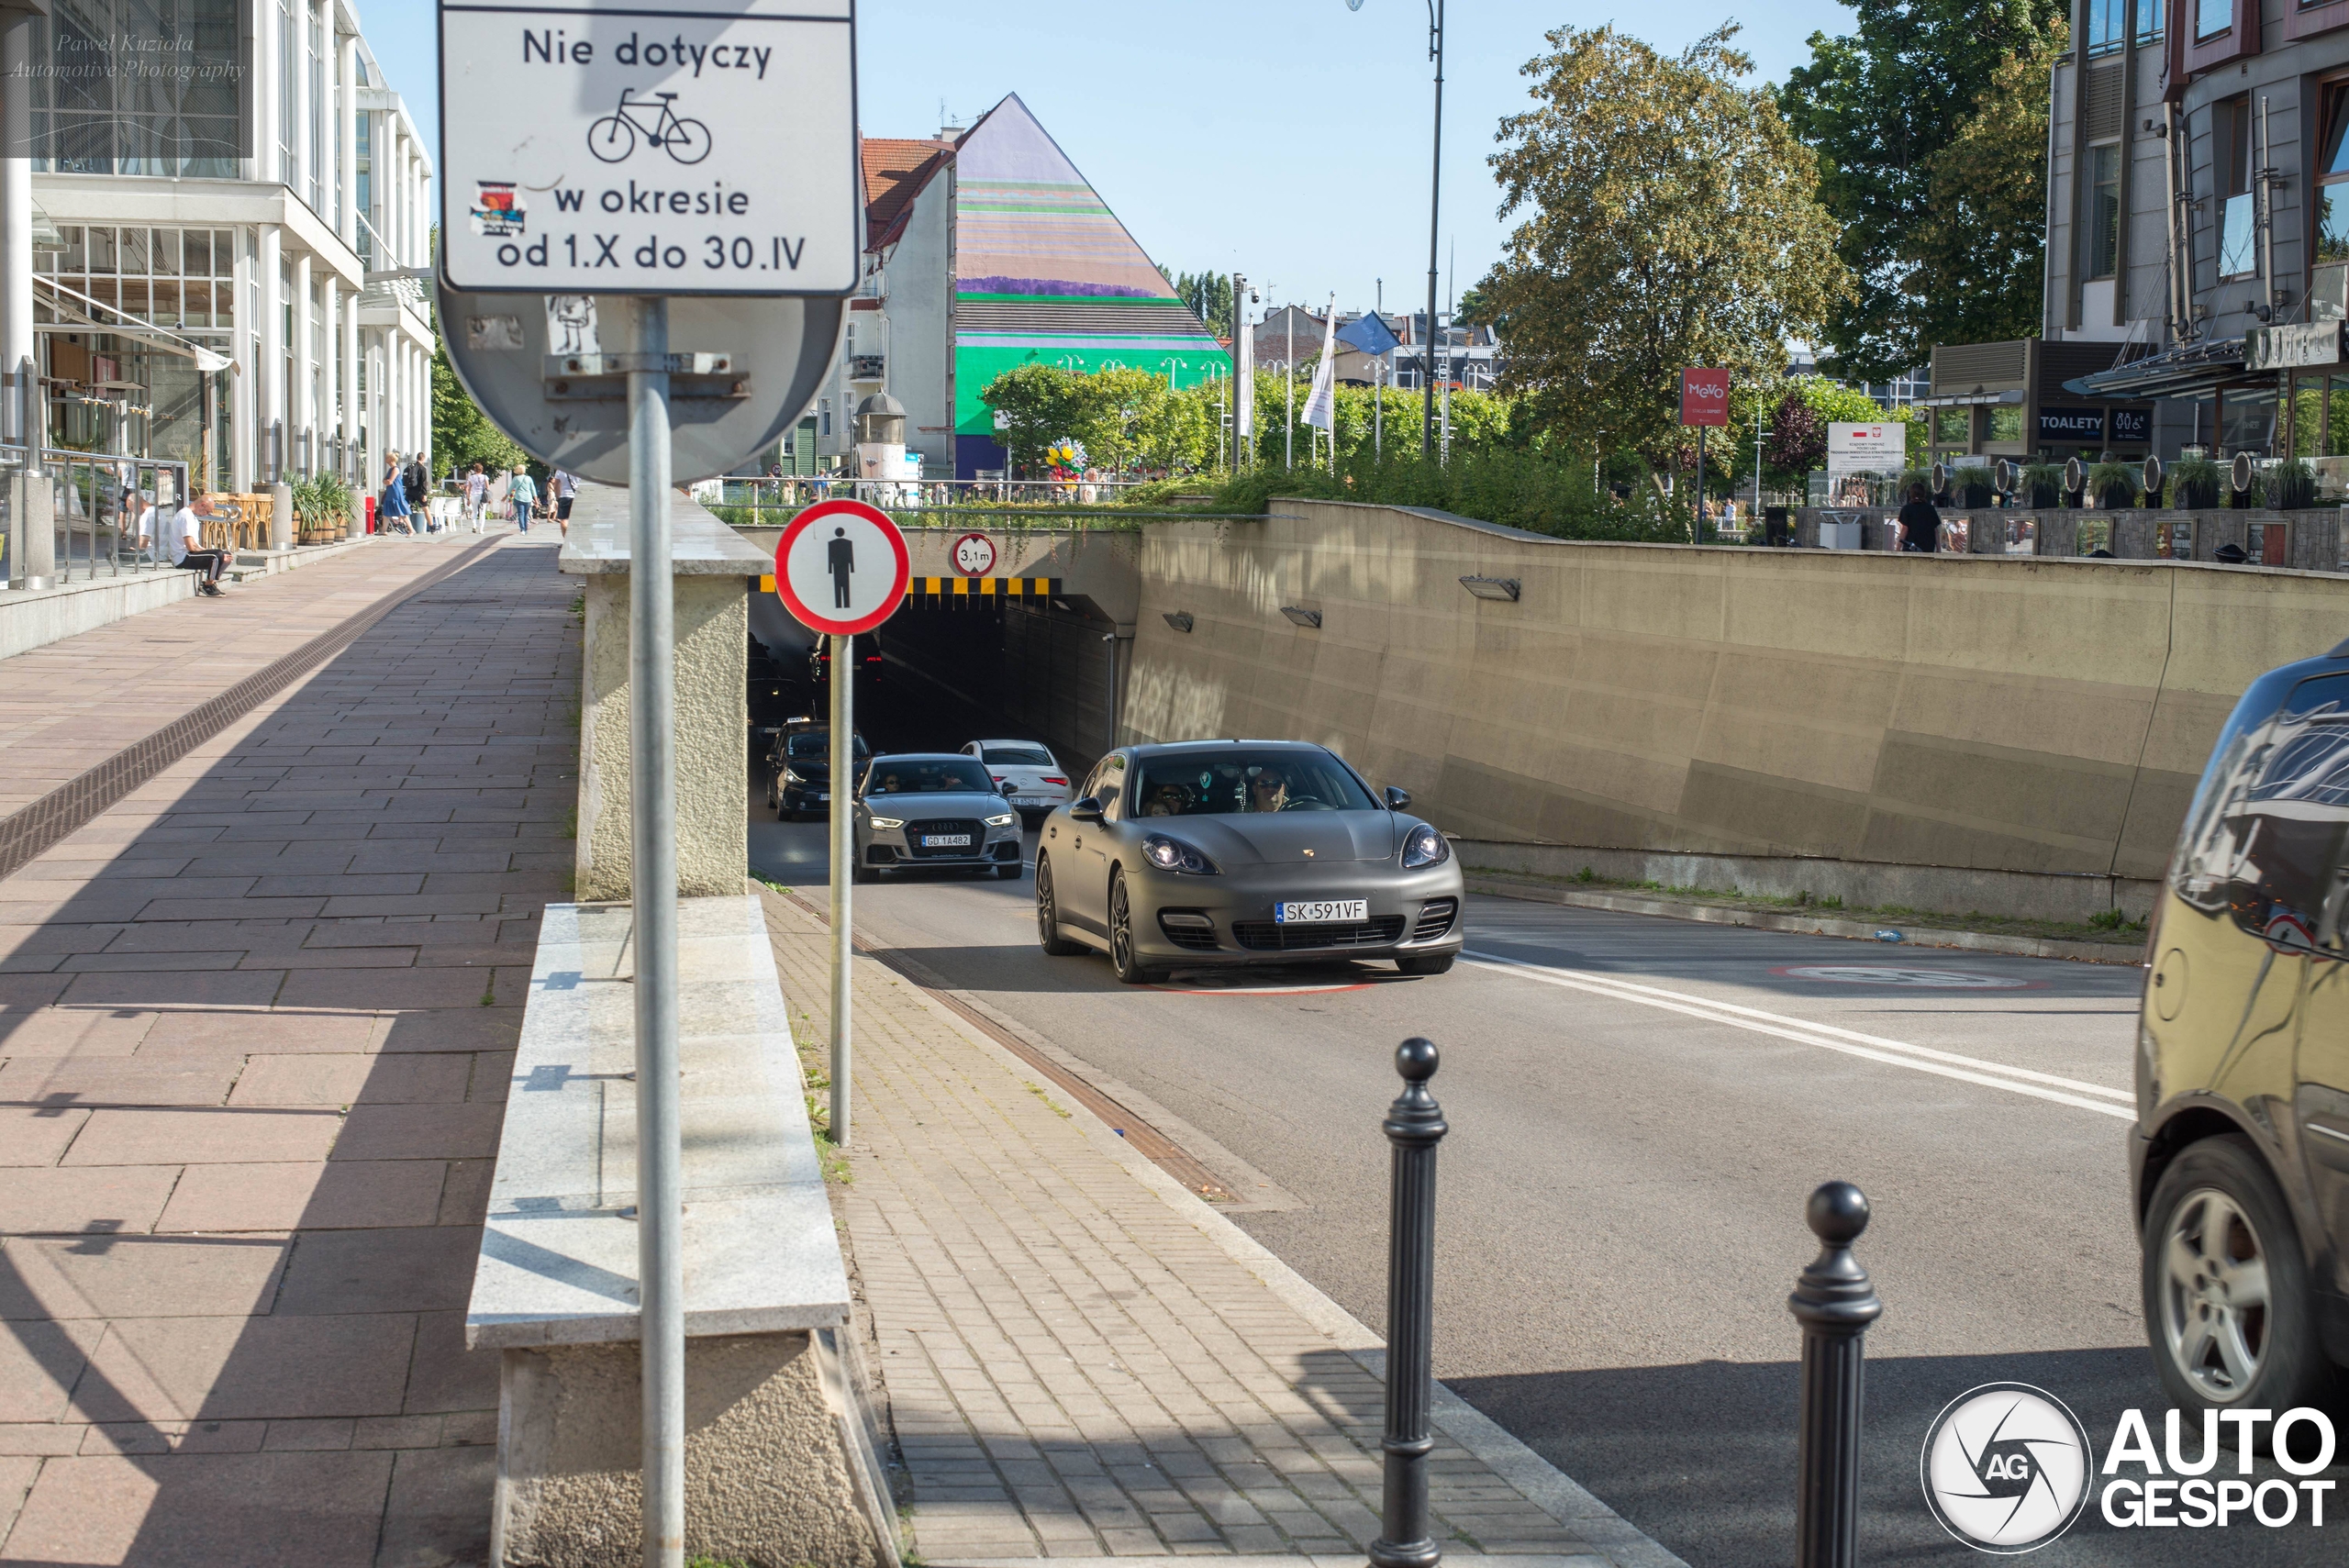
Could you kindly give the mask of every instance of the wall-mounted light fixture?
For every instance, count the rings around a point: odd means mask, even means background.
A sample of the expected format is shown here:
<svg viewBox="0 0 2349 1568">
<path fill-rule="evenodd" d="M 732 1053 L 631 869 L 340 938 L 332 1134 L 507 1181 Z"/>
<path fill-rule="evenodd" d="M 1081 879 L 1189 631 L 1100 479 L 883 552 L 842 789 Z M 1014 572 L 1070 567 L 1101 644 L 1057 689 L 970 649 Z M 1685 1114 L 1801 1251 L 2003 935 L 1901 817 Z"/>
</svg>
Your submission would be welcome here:
<svg viewBox="0 0 2349 1568">
<path fill-rule="evenodd" d="M 1194 629 L 1194 617 L 1187 611 L 1165 612 L 1163 619 L 1174 630 L 1187 634 Z"/>
<path fill-rule="evenodd" d="M 1517 602 L 1520 599 L 1521 584 L 1520 579 L 1474 575 L 1460 577 L 1459 582 L 1475 597 L 1486 600 Z"/>
<path fill-rule="evenodd" d="M 1297 627 L 1319 629 L 1322 624 L 1322 617 L 1320 611 L 1285 605 L 1279 612 Z"/>
</svg>

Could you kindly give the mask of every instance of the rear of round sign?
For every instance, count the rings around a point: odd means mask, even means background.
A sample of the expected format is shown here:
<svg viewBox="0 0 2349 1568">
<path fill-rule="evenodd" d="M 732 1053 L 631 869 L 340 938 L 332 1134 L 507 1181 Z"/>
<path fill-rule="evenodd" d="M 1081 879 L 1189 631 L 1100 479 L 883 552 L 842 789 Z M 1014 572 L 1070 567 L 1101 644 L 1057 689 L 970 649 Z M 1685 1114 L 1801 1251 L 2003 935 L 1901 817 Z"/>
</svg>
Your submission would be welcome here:
<svg viewBox="0 0 2349 1568">
<path fill-rule="evenodd" d="M 451 363 L 466 390 L 496 425 L 541 462 L 597 482 L 624 485 L 629 480 L 626 376 L 614 371 L 615 357 L 632 346 L 635 302 L 629 296 L 458 293 L 442 284 L 438 291 L 439 316 Z M 674 356 L 700 356 L 690 372 L 672 375 L 673 473 L 682 484 L 729 472 L 778 439 L 812 403 L 840 345 L 847 312 L 843 298 L 678 297 L 669 303 L 669 347 Z"/>
<path fill-rule="evenodd" d="M 791 615 L 813 631 L 844 637 L 865 632 L 885 621 L 903 603 L 910 574 L 910 558 L 900 530 L 884 513 L 862 502 L 834 499 L 806 508 L 785 528 L 776 548 L 775 589 Z"/>
</svg>

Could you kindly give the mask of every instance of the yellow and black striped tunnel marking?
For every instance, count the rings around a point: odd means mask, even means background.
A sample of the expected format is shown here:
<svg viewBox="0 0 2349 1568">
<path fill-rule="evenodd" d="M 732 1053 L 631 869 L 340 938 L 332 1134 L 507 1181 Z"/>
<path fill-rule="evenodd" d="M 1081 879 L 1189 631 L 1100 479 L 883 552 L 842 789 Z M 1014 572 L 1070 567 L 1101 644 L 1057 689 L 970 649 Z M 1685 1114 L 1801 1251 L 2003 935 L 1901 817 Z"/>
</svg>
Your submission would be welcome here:
<svg viewBox="0 0 2349 1568">
<path fill-rule="evenodd" d="M 1048 578 L 969 578 L 959 576 L 916 576 L 908 579 L 906 598 L 1000 597 L 1050 598 L 1062 593 L 1062 579 Z M 757 579 L 761 592 L 774 593 L 776 580 L 771 573 Z"/>
</svg>

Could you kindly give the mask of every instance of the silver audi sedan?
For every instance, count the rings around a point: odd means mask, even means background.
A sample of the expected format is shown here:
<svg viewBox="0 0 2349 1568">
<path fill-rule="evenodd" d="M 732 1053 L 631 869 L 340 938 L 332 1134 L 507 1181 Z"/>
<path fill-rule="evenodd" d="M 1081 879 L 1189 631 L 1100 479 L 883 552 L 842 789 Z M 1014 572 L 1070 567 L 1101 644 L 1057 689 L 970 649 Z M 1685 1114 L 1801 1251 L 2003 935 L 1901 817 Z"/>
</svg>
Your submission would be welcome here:
<svg viewBox="0 0 2349 1568">
<path fill-rule="evenodd" d="M 852 881 L 870 884 L 885 869 L 964 869 L 1015 881 L 1023 873 L 1020 817 L 977 759 L 956 753 L 899 753 L 874 756 L 864 769 L 853 806 L 854 861 Z"/>
<path fill-rule="evenodd" d="M 1406 974 L 1445 973 L 1462 948 L 1463 875 L 1442 834 L 1407 812 L 1408 795 L 1393 787 L 1377 795 L 1346 762 L 1323 747 L 1297 742 L 1221 740 L 1126 747 L 1101 759 L 1074 801 L 1047 817 L 1037 848 L 1035 889 L 1040 943 L 1048 955 L 1107 951 L 1121 982 L 1145 984 L 1173 968 L 1339 959 L 1389 959 Z"/>
</svg>

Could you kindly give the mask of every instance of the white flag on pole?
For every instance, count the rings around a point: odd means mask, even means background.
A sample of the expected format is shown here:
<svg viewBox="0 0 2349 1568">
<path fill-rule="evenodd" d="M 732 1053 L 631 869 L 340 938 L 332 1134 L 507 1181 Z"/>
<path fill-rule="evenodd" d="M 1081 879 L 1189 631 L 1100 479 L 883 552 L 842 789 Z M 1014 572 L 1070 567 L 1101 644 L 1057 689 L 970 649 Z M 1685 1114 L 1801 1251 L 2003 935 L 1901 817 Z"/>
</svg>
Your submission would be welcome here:
<svg viewBox="0 0 2349 1568">
<path fill-rule="evenodd" d="M 1335 330 L 1334 294 L 1331 294 L 1325 322 L 1325 339 L 1303 413 L 1302 423 L 1332 433 L 1334 427 L 1334 374 Z"/>
</svg>

